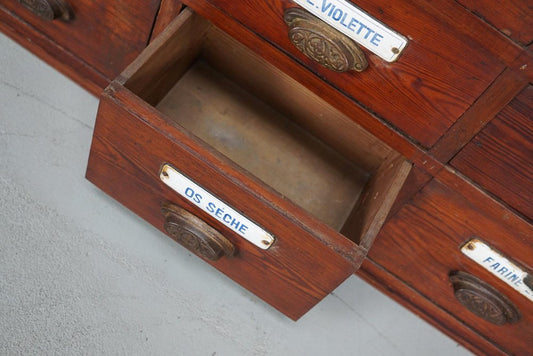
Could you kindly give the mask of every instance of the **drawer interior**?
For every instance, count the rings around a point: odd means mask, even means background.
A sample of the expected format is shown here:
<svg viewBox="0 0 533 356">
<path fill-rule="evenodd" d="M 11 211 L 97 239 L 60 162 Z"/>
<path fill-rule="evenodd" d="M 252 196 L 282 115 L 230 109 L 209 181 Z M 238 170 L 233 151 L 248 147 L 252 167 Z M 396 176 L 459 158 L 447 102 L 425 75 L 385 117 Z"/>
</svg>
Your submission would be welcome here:
<svg viewBox="0 0 533 356">
<path fill-rule="evenodd" d="M 411 166 L 392 149 L 360 127 L 355 122 L 270 63 L 207 21 L 192 13 L 184 13 L 156 41 L 151 49 L 138 58 L 122 75 L 123 85 L 163 114 L 172 124 L 192 134 L 272 189 L 316 218 L 355 242 L 368 248 L 384 220 Z"/>
</svg>

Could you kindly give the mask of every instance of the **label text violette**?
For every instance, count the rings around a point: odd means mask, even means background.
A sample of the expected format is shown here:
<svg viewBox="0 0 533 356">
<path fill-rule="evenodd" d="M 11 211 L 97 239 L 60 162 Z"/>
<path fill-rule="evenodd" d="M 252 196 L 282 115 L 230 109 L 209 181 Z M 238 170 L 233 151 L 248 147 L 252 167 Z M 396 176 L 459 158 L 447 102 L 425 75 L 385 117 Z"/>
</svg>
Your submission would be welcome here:
<svg viewBox="0 0 533 356">
<path fill-rule="evenodd" d="M 329 25 L 388 62 L 394 62 L 406 47 L 408 42 L 407 38 L 396 32 L 353 4 L 352 2 L 344 0 L 291 0 L 295 3 L 299 5 Z"/>
<path fill-rule="evenodd" d="M 384 36 L 378 32 L 379 30 L 373 27 L 363 19 L 354 17 L 352 13 L 347 12 L 341 8 L 337 7 L 334 3 L 328 0 L 306 0 L 307 4 L 311 5 L 320 10 L 321 13 L 344 27 L 355 34 L 361 36 L 364 40 L 368 40 L 369 43 L 375 46 L 379 46 L 381 40 Z"/>
</svg>

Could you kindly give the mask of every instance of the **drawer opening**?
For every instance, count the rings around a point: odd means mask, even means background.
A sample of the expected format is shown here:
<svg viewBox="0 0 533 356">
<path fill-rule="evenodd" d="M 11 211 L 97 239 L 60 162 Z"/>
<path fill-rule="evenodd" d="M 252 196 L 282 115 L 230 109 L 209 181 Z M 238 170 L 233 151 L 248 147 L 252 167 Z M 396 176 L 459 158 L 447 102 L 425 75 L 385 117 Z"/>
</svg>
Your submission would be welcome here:
<svg viewBox="0 0 533 356">
<path fill-rule="evenodd" d="M 305 87 L 224 32 L 187 9 L 166 30 L 122 75 L 121 79 L 124 86 L 165 115 L 177 128 L 188 131 L 258 179 L 266 185 L 319 220 L 366 249 L 370 247 L 410 169 L 410 165 L 398 153 L 363 129 L 352 120 Z"/>
</svg>

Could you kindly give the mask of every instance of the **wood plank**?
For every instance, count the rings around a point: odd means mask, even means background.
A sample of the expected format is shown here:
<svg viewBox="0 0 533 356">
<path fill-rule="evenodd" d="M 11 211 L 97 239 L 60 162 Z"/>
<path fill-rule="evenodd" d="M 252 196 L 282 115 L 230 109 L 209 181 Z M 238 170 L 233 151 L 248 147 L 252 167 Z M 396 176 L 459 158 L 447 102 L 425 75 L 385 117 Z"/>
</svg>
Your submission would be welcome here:
<svg viewBox="0 0 533 356">
<path fill-rule="evenodd" d="M 509 354 L 488 339 L 483 337 L 464 323 L 445 310 L 439 307 L 430 299 L 428 299 L 422 295 L 415 289 L 396 277 L 392 272 L 388 271 L 370 259 L 366 259 L 362 266 L 356 274 L 377 289 L 390 297 L 400 304 L 408 309 L 418 316 L 474 353 L 478 355 L 507 355 Z"/>
<path fill-rule="evenodd" d="M 286 26 L 283 20 L 283 13 L 286 8 L 294 6 L 291 2 L 280 0 L 266 2 L 259 0 L 240 2 L 229 0 L 210 0 L 211 4 L 232 16 L 263 38 L 279 47 L 321 78 L 366 107 L 425 147 L 432 146 L 443 133 L 449 128 L 504 69 L 506 64 L 511 62 L 520 54 L 521 48 L 498 33 L 456 3 L 443 0 L 429 2 L 409 1 L 395 2 L 385 1 L 362 1 L 357 4 L 372 15 L 410 38 L 409 45 L 396 63 L 386 63 L 375 56 L 368 54 L 369 68 L 361 73 L 338 73 L 327 70 L 310 60 L 297 50 L 288 39 Z M 206 6 L 203 0 L 185 0 L 186 4 L 221 26 L 209 11 L 202 11 Z"/>
<path fill-rule="evenodd" d="M 120 75 L 118 82 L 127 84 L 128 89 L 141 96 L 145 101 L 154 105 L 160 101 L 175 83 L 188 69 L 195 60 L 202 48 L 207 31 L 211 25 L 205 20 L 189 10 L 185 10 L 182 15 L 175 18 L 162 34 L 155 39 Z"/>
<path fill-rule="evenodd" d="M 99 96 L 103 90 L 109 83 L 111 79 L 109 79 L 95 69 L 84 62 L 80 58 L 61 47 L 55 42 L 38 31 L 29 24 L 12 14 L 0 4 L 0 30 L 5 34 L 36 55 L 54 68 L 73 80 L 85 89 L 95 96 Z"/>
<path fill-rule="evenodd" d="M 533 85 L 526 88 L 506 107 L 451 161 L 451 165 L 487 190 L 501 199 L 528 218 L 533 220 Z"/>
<path fill-rule="evenodd" d="M 252 183 L 249 179 L 233 180 L 232 175 L 241 173 L 226 174 L 231 168 L 225 160 L 218 159 L 198 144 L 197 140 L 182 133 L 157 115 L 155 111 L 142 113 L 144 105 L 135 103 L 135 95 L 123 90 L 115 90 L 109 93 L 121 94 L 119 98 L 104 96 L 100 108 L 87 176 L 92 181 L 155 226 L 161 229 L 164 220 L 160 210 L 161 202 L 169 200 L 184 206 L 230 239 L 237 246 L 238 254 L 234 259 L 222 259 L 211 264 L 292 318 L 298 318 L 336 287 L 355 270 L 356 261 L 362 261 L 361 255 L 357 257 L 357 246 L 346 239 L 330 239 L 332 245 L 326 244 L 301 226 L 305 221 L 295 221 L 284 209 L 299 215 L 298 210 L 286 202 L 273 205 L 265 200 L 270 193 L 259 185 L 250 190 L 246 186 Z M 266 226 L 278 238 L 274 246 L 267 251 L 260 250 L 244 240 L 216 220 L 186 201 L 159 181 L 158 174 L 161 163 L 166 161 L 172 164 L 212 193 L 262 226 Z M 356 259 L 349 262 L 349 253 Z M 127 110 L 122 99 L 127 99 Z M 339 252 L 346 248 L 346 255 Z"/>
<path fill-rule="evenodd" d="M 507 0 L 504 4 L 504 10 L 492 0 L 455 0 L 494 26 L 500 31 L 514 40 L 524 45 L 530 44 L 533 40 L 533 7 L 530 0 Z"/>
<path fill-rule="evenodd" d="M 210 64 L 247 90 L 262 100 L 288 116 L 297 124 L 301 126 L 346 157 L 368 171 L 374 171 L 392 152 L 391 148 L 381 141 L 377 139 L 350 118 L 324 101 L 320 96 L 314 93 L 266 60 L 214 26 L 209 31 L 206 43 L 201 53 Z M 231 53 L 226 50 L 231 47 Z"/>
<path fill-rule="evenodd" d="M 526 268 L 531 268 L 531 257 L 533 253 L 533 226 L 449 170 L 440 172 L 438 179 L 431 182 L 410 202 L 403 207 L 387 224 L 381 232 L 369 254 L 371 260 L 391 272 L 394 276 L 445 311 L 487 340 L 491 341 L 504 351 L 511 354 L 527 354 L 531 348 L 530 330 L 533 326 L 533 306 L 529 300 L 479 265 L 462 254 L 459 249 L 464 243 L 474 237 L 482 239 L 498 250 Z M 522 320 L 516 324 L 501 326 L 494 325 L 472 314 L 454 298 L 453 291 L 448 275 L 453 271 L 464 271 L 475 275 L 493 286 L 504 294 L 518 307 L 522 314 Z"/>
<path fill-rule="evenodd" d="M 154 26 L 152 32 L 150 40 L 151 43 L 159 34 L 161 34 L 164 30 L 180 12 L 183 8 L 183 4 L 179 1 L 175 0 L 161 0 L 160 6 Z"/>
<path fill-rule="evenodd" d="M 488 123 L 527 85 L 528 81 L 522 74 L 517 71 L 510 69 L 506 69 L 495 81 L 455 123 L 431 149 L 430 152 L 434 157 L 444 163 L 448 162 Z"/>
<path fill-rule="evenodd" d="M 241 25 L 235 22 L 219 9 L 206 2 L 194 3 L 194 10 L 202 16 L 211 20 L 222 30 L 255 52 L 267 61 L 274 65 L 280 70 L 296 80 L 316 95 L 320 97 L 359 125 L 380 140 L 412 162 L 433 174 L 443 167 L 423 150 L 385 122 L 368 111 L 326 83 L 320 78 L 309 74 L 308 70 L 260 39 Z"/>
<path fill-rule="evenodd" d="M 352 238 L 362 247 L 367 250 L 371 248 L 389 213 L 391 208 L 411 169 L 411 164 L 406 162 L 404 158 L 397 154 L 391 154 L 374 173 L 367 185 L 352 214 L 340 232 Z"/>
<path fill-rule="evenodd" d="M 352 210 L 367 181 L 369 173 L 357 165 L 357 162 L 351 162 L 292 122 L 284 113 L 276 110 L 234 83 L 203 61 L 196 62 L 156 107 L 180 127 L 187 130 L 227 157 L 288 199 L 333 228 L 339 230 Z"/>
<path fill-rule="evenodd" d="M 389 219 L 393 217 L 403 206 L 405 204 L 411 200 L 422 188 L 432 180 L 433 176 L 429 174 L 426 170 L 418 166 L 413 166 L 409 174 L 406 179 L 404 184 L 397 196 L 396 200 L 391 208 L 389 215 Z"/>
<path fill-rule="evenodd" d="M 1 5 L 6 9 L 24 21 L 31 24 L 37 31 L 54 42 L 60 47 L 74 54 L 102 74 L 109 80 L 115 78 L 147 45 L 160 0 L 135 0 L 125 1 L 85 0 L 69 1 L 74 13 L 73 19 L 69 23 L 56 20 L 51 22 L 40 19 L 16 0 L 4 0 Z"/>
</svg>

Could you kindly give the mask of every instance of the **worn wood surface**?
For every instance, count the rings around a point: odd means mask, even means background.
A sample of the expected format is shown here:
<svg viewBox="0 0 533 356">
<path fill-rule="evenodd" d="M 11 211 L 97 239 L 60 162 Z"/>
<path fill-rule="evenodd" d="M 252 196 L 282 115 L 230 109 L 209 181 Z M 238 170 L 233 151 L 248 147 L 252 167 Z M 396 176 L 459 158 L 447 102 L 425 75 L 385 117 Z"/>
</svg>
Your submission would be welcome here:
<svg viewBox="0 0 533 356">
<path fill-rule="evenodd" d="M 179 13 L 183 7 L 182 1 L 172 0 L 161 0 L 161 1 L 157 16 L 151 35 L 150 42 L 163 32 L 164 30 L 172 21 Z"/>
<path fill-rule="evenodd" d="M 497 28 L 501 32 L 524 45 L 530 44 L 533 40 L 533 7 L 530 0 L 509 0 L 499 4 L 503 6 L 497 6 L 493 0 L 455 0 Z"/>
<path fill-rule="evenodd" d="M 216 68 L 255 96 L 284 113 L 296 123 L 315 135 L 349 160 L 355 162 L 364 169 L 368 171 L 375 171 L 392 152 L 391 148 L 365 130 L 349 117 L 325 102 L 321 96 L 314 93 L 269 62 L 214 26 L 209 31 L 202 53 L 209 61 L 210 65 Z M 227 48 L 232 48 L 230 56 Z"/>
<path fill-rule="evenodd" d="M 467 176 L 523 214 L 528 218 L 533 220 L 533 85 L 526 88 L 507 106 L 451 161 L 451 165 Z"/>
<path fill-rule="evenodd" d="M 364 236 L 375 236 L 404 180 L 409 167 L 402 157 L 333 108 L 320 98 L 214 26 L 210 26 L 187 9 L 168 28 L 121 76 L 120 82 L 165 113 L 177 123 L 186 128 L 287 197 L 335 229 L 340 229 L 353 208 L 364 185 L 370 208 L 364 206 L 355 214 L 365 222 L 365 229 L 351 228 L 348 236 L 355 241 L 367 241 L 369 246 L 372 239 Z M 198 54 L 198 58 L 210 64 L 194 65 L 190 53 Z M 171 90 L 169 78 L 178 83 Z M 317 141 L 311 142 L 309 133 L 313 133 Z M 248 93 L 257 95 L 258 100 L 251 96 L 244 98 Z M 188 73 L 184 74 L 187 66 L 192 66 Z M 167 97 L 156 103 L 168 91 Z M 368 176 L 373 176 L 370 182 L 366 183 Z M 236 82 L 227 81 L 223 75 Z M 208 68 L 211 74 L 205 73 Z"/>
<path fill-rule="evenodd" d="M 164 218 L 160 211 L 161 201 L 170 201 L 185 208 L 225 235 L 236 246 L 237 254 L 233 259 L 221 259 L 212 265 L 293 319 L 297 319 L 328 294 L 353 272 L 362 258 L 356 245 L 345 238 L 333 238 L 330 232 L 326 238 L 317 232 L 327 230 L 325 226 L 321 229 L 307 224 L 310 219 L 296 207 L 279 197 L 277 202 L 269 198 L 274 194 L 260 183 L 249 179 L 228 161 L 199 145 L 198 140 L 183 133 L 142 103 L 135 103 L 136 97 L 126 90 L 115 88 L 117 98 L 104 96 L 97 121 L 87 174 L 88 178 L 106 192 L 156 227 L 162 230 Z M 163 162 L 168 162 L 202 186 L 261 226 L 268 227 L 268 231 L 278 237 L 275 245 L 265 252 L 252 245 L 159 182 L 158 173 Z"/>
<path fill-rule="evenodd" d="M 40 19 L 24 7 L 16 0 L 7 0 L 2 2 L 2 6 L 22 21 L 30 24 L 33 29 L 51 40 L 60 47 L 75 55 L 97 71 L 110 81 L 134 59 L 142 50 L 148 42 L 159 4 L 159 0 L 108 1 L 104 0 L 86 0 L 68 1 L 74 11 L 74 19 L 67 23 L 59 21 L 48 22 Z"/>
<path fill-rule="evenodd" d="M 432 180 L 433 176 L 420 167 L 418 166 L 413 166 L 410 171 L 409 174 L 405 180 L 404 184 L 400 190 L 394 203 L 390 210 L 389 215 L 390 218 L 396 214 L 403 206 L 407 202 L 413 198 L 416 194 L 419 191 L 427 184 Z"/>
<path fill-rule="evenodd" d="M 533 306 L 529 300 L 461 253 L 460 248 L 465 242 L 474 237 L 480 238 L 525 268 L 531 268 L 531 257 L 533 253 L 533 226 L 510 212 L 506 208 L 448 170 L 439 175 L 439 180 L 434 180 L 419 193 L 414 200 L 405 205 L 383 229 L 369 254 L 370 259 L 390 272 L 393 276 L 414 289 L 437 306 L 464 323 L 482 337 L 490 341 L 506 352 L 516 354 L 527 354 L 533 345 L 530 332 L 533 327 Z M 463 271 L 474 274 L 502 292 L 520 309 L 523 317 L 519 323 L 502 327 L 494 325 L 472 314 L 454 299 L 452 286 L 448 278 L 451 271 Z M 437 321 L 445 325 L 453 323 L 447 315 Z M 416 299 L 414 303 L 425 303 Z M 471 340 L 475 344 L 481 340 Z"/>
<path fill-rule="evenodd" d="M 183 127 L 284 196 L 311 214 L 335 229 L 339 230 L 352 210 L 368 179 L 369 173 L 348 160 L 293 123 L 282 113 L 269 106 L 240 87 L 202 61 L 193 65 L 157 106 L 158 110 L 164 113 L 178 125 Z"/>
<path fill-rule="evenodd" d="M 406 162 L 404 158 L 397 154 L 391 154 L 380 166 L 373 174 L 369 180 L 362 195 L 354 209 L 352 214 L 342 228 L 341 232 L 347 236 L 355 236 L 359 245 L 367 250 L 371 248 L 389 213 L 393 204 L 407 177 L 411 169 L 411 164 Z"/>
<path fill-rule="evenodd" d="M 155 105 L 167 94 L 169 89 L 173 87 L 178 79 L 186 72 L 199 54 L 204 43 L 207 32 L 211 26 L 209 22 L 199 16 L 194 16 L 189 10 L 171 22 L 164 32 L 157 37 L 120 75 L 117 81 L 123 85 L 126 81 L 129 90 L 142 97 L 148 103 Z M 175 34 L 179 31 L 180 35 Z"/>
<path fill-rule="evenodd" d="M 480 131 L 528 84 L 527 78 L 517 71 L 507 68 L 481 96 L 455 123 L 430 150 L 431 154 L 443 163 L 447 163 Z"/>
<path fill-rule="evenodd" d="M 97 97 L 109 83 L 110 79 L 107 78 L 80 58 L 60 46 L 54 41 L 45 35 L 38 31 L 33 27 L 8 11 L 1 3 L 0 6 L 0 31 L 13 39 L 53 67 L 76 82 Z"/>
<path fill-rule="evenodd" d="M 402 305 L 439 330 L 455 340 L 474 353 L 480 355 L 499 355 L 503 356 L 509 354 L 497 345 L 482 336 L 466 324 L 459 320 L 450 316 L 449 312 L 435 304 L 432 300 L 421 294 L 415 289 L 370 259 L 366 259 L 361 268 L 358 270 L 357 275 Z"/>
<path fill-rule="evenodd" d="M 410 38 L 408 47 L 396 63 L 387 63 L 368 53 L 369 68 L 362 73 L 338 73 L 330 71 L 311 61 L 297 50 L 289 40 L 286 26 L 283 21 L 283 10 L 296 5 L 290 2 L 279 0 L 269 2 L 258 0 L 240 2 L 229 0 L 211 0 L 210 2 L 289 54 L 323 79 L 350 96 L 425 146 L 431 146 L 449 128 L 504 69 L 506 64 L 512 62 L 519 54 L 521 49 L 457 3 L 445 0 L 434 1 L 430 3 L 418 1 L 391 2 L 387 1 L 360 1 L 357 5 L 394 29 Z M 187 0 L 183 2 L 217 21 L 209 12 L 204 12 L 205 2 L 201 0 Z"/>
<path fill-rule="evenodd" d="M 447 264 L 446 253 L 460 266 L 465 266 L 455 250 L 451 252 L 449 243 L 444 243 L 442 252 L 433 252 L 441 243 L 438 239 L 457 241 L 444 222 L 452 222 L 452 231 L 493 231 L 492 220 L 502 222 L 495 229 L 494 243 L 512 254 L 516 248 L 522 261 L 531 253 L 530 235 L 524 236 L 522 219 L 517 221 L 505 207 L 486 202 L 486 196 L 442 166 L 478 132 L 525 83 L 523 79 L 514 80 L 504 68 L 508 66 L 523 73 L 523 78 L 531 78 L 531 54 L 524 52 L 491 29 L 491 24 L 520 43 L 531 42 L 528 16 L 516 16 L 523 8 L 523 1 L 512 1 L 509 11 L 493 11 L 496 7 L 464 0 L 457 1 L 482 16 L 483 21 L 451 1 L 441 0 L 434 2 L 406 1 L 398 3 L 364 1 L 358 5 L 396 30 L 410 37 L 408 49 L 397 63 L 385 64 L 370 54 L 370 70 L 358 76 L 341 77 L 326 71 L 299 54 L 288 41 L 281 11 L 289 2 L 252 0 L 244 2 L 213 0 L 218 9 L 200 0 L 185 0 L 268 60 L 302 82 L 307 87 L 343 112 L 326 123 L 317 116 L 306 121 L 311 131 L 320 132 L 344 125 L 347 133 L 352 132 L 353 126 L 343 119 L 349 117 L 417 164 L 405 190 L 401 192 L 400 202 L 410 201 L 414 193 L 436 175 L 453 189 L 443 188 L 444 194 L 434 187 L 441 183 L 432 183 L 402 210 L 399 202 L 392 212 L 400 211 L 383 235 L 387 237 L 403 217 L 416 224 L 412 232 L 407 223 L 397 230 L 399 246 L 385 248 L 391 253 L 387 262 L 380 265 L 370 262 L 363 273 L 390 293 L 400 293 L 402 302 L 426 316 L 437 319 L 439 327 L 477 352 L 493 354 L 502 350 L 512 351 L 501 337 L 495 341 L 499 346 L 486 341 L 492 331 L 465 314 L 465 310 L 452 308 L 432 292 L 424 289 L 426 272 L 417 280 L 408 278 L 418 273 L 413 262 L 407 268 L 400 258 L 418 251 L 432 272 Z M 11 1 L 0 6 L 0 28 L 53 65 L 94 93 L 98 93 L 116 73 L 136 56 L 147 41 L 157 9 L 157 0 L 137 4 L 78 2 L 74 8 L 91 8 L 91 17 L 76 18 L 76 28 L 72 30 L 63 25 L 43 23 Z M 532 114 L 516 119 L 519 104 L 515 100 L 466 146 L 452 162 L 455 167 L 526 216 L 531 217 L 530 191 L 531 181 L 529 145 L 510 144 L 512 139 L 531 143 L 529 129 Z M 100 186 L 149 220 L 159 223 L 161 218 L 138 207 L 146 202 L 159 203 L 153 196 L 169 196 L 153 183 L 152 173 L 135 161 L 144 151 L 135 145 L 127 145 L 134 158 L 127 157 L 106 138 L 112 134 L 110 127 L 105 136 L 95 136 L 88 176 L 99 181 Z M 266 288 L 275 287 L 280 291 L 253 291 L 268 301 L 283 299 L 285 309 L 303 308 L 281 295 L 285 287 L 290 289 L 295 299 L 302 297 L 304 308 L 313 305 L 335 282 L 321 280 L 322 287 L 316 289 L 311 280 L 293 282 L 277 265 L 282 278 L 269 276 L 264 280 Z M 273 192 L 267 189 L 274 206 L 295 209 L 284 215 L 332 251 L 336 242 L 330 239 L 331 230 L 295 207 L 289 206 Z M 168 90 L 157 81 L 168 81 L 168 87 L 182 74 L 175 71 L 160 71 L 160 64 L 144 67 L 131 82 L 133 92 L 142 92 L 154 73 L 160 75 L 153 83 L 154 92 L 146 97 L 149 102 L 157 102 Z M 163 0 L 153 30 L 153 40 L 170 22 L 182 4 L 171 0 Z M 268 40 L 280 47 L 304 66 L 296 65 L 238 26 L 228 21 L 225 12 L 235 17 Z M 184 71 L 197 54 L 181 40 L 167 43 L 163 31 L 160 49 L 171 54 L 161 60 L 174 67 L 175 52 L 169 51 L 170 46 L 192 52 L 189 58 L 182 59 Z M 241 273 L 234 271 L 233 279 L 247 281 L 249 269 L 257 279 L 262 270 L 249 266 Z M 349 155 L 352 137 L 348 134 L 339 137 L 337 149 Z M 236 184 L 246 174 L 236 169 L 223 172 L 229 183 Z M 135 101 L 134 96 L 120 88 L 118 98 L 108 95 L 109 102 Z M 343 256 L 358 256 L 346 240 L 336 252 Z M 436 144 L 431 151 L 436 157 L 427 156 L 418 146 L 404 139 L 403 134 L 426 147 Z M 189 33 L 200 46 L 209 25 L 204 32 Z M 408 248 L 412 236 L 427 249 Z M 129 177 L 126 185 L 116 167 L 125 167 Z M 109 116 L 118 122 L 126 112 L 118 110 Z M 387 156 L 388 147 L 370 152 L 380 157 Z M 144 116 L 153 114 L 151 109 L 137 103 Z M 223 50 L 226 43 L 220 42 L 218 48 L 213 43 L 212 52 Z M 348 270 L 345 259 L 335 273 Z M 255 188 L 264 188 L 259 181 L 246 183 Z M 229 162 L 213 159 L 218 169 Z M 430 261 L 423 253 L 428 252 L 440 257 Z M 449 207 L 458 214 L 445 214 L 443 206 Z M 144 54 L 137 62 L 141 64 L 153 54 Z M 374 166 L 379 161 L 372 157 L 365 165 Z M 429 203 L 438 195 L 438 208 Z M 336 93 L 323 79 L 342 91 Z M 316 77 L 309 76 L 305 67 L 316 73 Z M 259 22 L 254 14 L 261 14 L 265 21 Z M 273 93 L 263 87 L 262 91 L 267 97 Z M 436 286 L 444 280 L 433 276 Z M 194 210 L 186 201 L 179 201 L 182 205 Z M 384 238 L 384 245 L 390 244 L 391 236 Z M 481 276 L 484 272 L 466 264 Z M 185 151 L 198 158 L 187 145 Z M 392 248 L 399 248 L 399 254 L 392 254 Z M 404 134 L 390 128 L 391 123 Z M 353 103 L 352 99 L 361 102 L 363 107 Z M 368 107 L 377 117 L 365 112 Z M 481 160 L 490 160 L 489 164 L 480 164 Z M 451 314 L 461 315 L 458 321 Z M 452 190 L 463 192 L 461 197 Z M 332 134 L 327 140 L 335 142 Z M 130 197 L 130 190 L 138 192 Z"/>
<path fill-rule="evenodd" d="M 318 77 L 310 74 L 306 68 L 295 62 L 272 46 L 252 33 L 241 25 L 233 21 L 223 12 L 207 2 L 199 2 L 194 4 L 194 10 L 204 17 L 210 19 L 221 29 L 247 47 L 253 49 L 256 53 L 308 89 L 315 95 L 328 103 L 335 109 L 359 125 L 385 144 L 425 170 L 434 174 L 443 166 L 418 146 L 407 139 L 389 125 L 346 96 L 341 93 Z M 347 135 L 340 139 L 345 140 Z M 328 127 L 321 123 L 322 127 Z"/>
<path fill-rule="evenodd" d="M 254 109 L 256 99 L 250 99 L 249 94 L 267 92 L 271 105 L 282 102 L 281 97 L 301 103 L 303 97 L 309 98 L 307 90 L 267 63 L 250 54 L 245 54 L 233 65 L 255 70 L 273 80 L 257 80 L 253 75 L 243 87 L 248 94 L 236 89 L 242 78 L 231 84 L 211 67 L 205 75 L 206 63 L 194 63 L 191 53 L 197 54 L 207 62 L 221 64 L 218 70 L 230 68 L 229 58 L 246 51 L 242 45 L 228 39 L 189 10 L 185 10 L 108 89 L 101 101 L 87 177 L 105 191 L 161 230 L 162 218 L 157 207 L 163 199 L 172 201 L 197 215 L 232 240 L 239 252 L 233 260 L 212 262 L 214 266 L 292 318 L 297 319 L 358 268 L 388 212 L 410 168 L 403 158 L 368 134 L 352 145 L 369 145 L 360 152 L 368 152 L 379 162 L 369 163 L 365 156 L 363 167 L 375 169 L 369 172 L 363 171 L 363 181 L 348 166 L 355 164 L 329 148 L 322 152 L 328 140 L 320 142 L 303 133 L 307 123 L 314 129 L 317 120 L 306 118 L 313 107 L 317 112 L 332 113 L 337 117 L 330 125 L 330 129 L 342 136 L 347 128 L 353 129 L 356 136 L 364 131 L 358 126 L 346 126 L 342 115 L 329 108 L 327 102 L 318 98 L 310 108 L 290 112 L 289 119 L 298 111 L 303 117 L 295 120 L 302 126 L 275 120 L 274 107 L 262 102 Z M 158 172 L 162 163 L 169 163 L 212 193 L 276 236 L 277 240 L 273 247 L 265 252 L 246 242 L 212 218 L 173 192 L 159 181 Z M 343 222 L 330 221 L 323 213 L 330 214 L 333 210 L 336 219 L 350 213 L 359 192 L 364 187 L 369 191 L 362 207 L 355 204 L 364 223 L 362 229 L 352 229 L 343 236 L 337 230 Z M 290 86 L 294 91 L 276 90 L 261 88 L 261 84 L 276 87 L 276 83 Z M 344 196 L 351 197 L 340 211 L 330 205 Z M 225 55 L 208 56 L 218 51 L 208 48 L 224 42 Z M 228 129 L 222 130 L 212 120 L 229 121 Z M 345 187 L 350 182 L 349 189 L 336 198 L 332 192 Z M 162 114 L 143 99 L 148 99 L 154 106 L 165 94 L 169 94 L 157 105 Z M 240 149 L 232 148 L 232 143 L 250 144 Z M 340 172 L 341 181 L 332 184 L 336 171 Z M 294 153 L 297 162 L 285 162 Z M 169 78 L 179 83 L 171 89 Z M 327 157 L 324 161 L 328 167 L 321 167 L 321 157 Z M 313 197 L 313 189 L 325 195 Z M 129 181 L 119 185 L 120 176 Z M 374 175 L 369 184 L 365 184 L 369 175 Z M 333 170 L 332 161 L 340 162 Z M 358 192 L 351 192 L 353 182 Z M 360 153 L 346 156 L 356 158 Z M 260 142 L 269 137 L 264 146 Z"/>
</svg>

